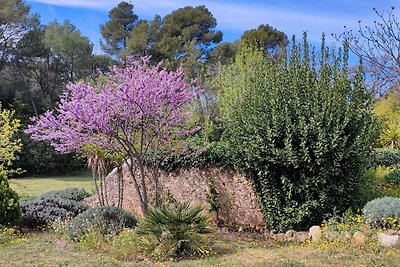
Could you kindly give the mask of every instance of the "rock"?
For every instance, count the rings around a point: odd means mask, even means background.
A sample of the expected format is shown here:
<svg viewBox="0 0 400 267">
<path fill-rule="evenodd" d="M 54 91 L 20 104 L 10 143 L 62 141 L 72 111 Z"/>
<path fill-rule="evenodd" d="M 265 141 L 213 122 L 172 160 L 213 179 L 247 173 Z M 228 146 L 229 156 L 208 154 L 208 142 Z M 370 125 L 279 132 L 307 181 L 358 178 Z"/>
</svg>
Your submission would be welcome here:
<svg viewBox="0 0 400 267">
<path fill-rule="evenodd" d="M 267 239 L 273 239 L 274 233 L 269 231 L 265 231 L 264 233 L 264 237 Z"/>
<path fill-rule="evenodd" d="M 219 198 L 222 202 L 222 207 L 219 218 L 224 223 L 227 225 L 241 226 L 243 230 L 256 227 L 265 227 L 264 217 L 258 204 L 257 197 L 253 189 L 251 182 L 245 177 L 236 172 L 231 169 L 220 168 L 211 166 L 195 167 L 186 166 L 169 172 L 160 170 L 158 180 L 161 195 L 167 191 L 178 201 L 186 201 L 192 204 L 200 204 L 209 205 L 206 194 L 209 190 L 210 177 L 215 178 L 215 186 L 218 192 L 220 192 Z M 124 197 L 123 208 L 141 215 L 141 210 L 140 199 L 133 185 L 131 176 L 128 165 L 125 163 L 122 167 L 122 176 Z M 120 188 L 120 177 L 117 167 L 106 178 L 106 188 L 110 205 L 115 205 L 118 203 Z M 144 180 L 147 186 L 150 203 L 154 202 L 155 190 L 156 190 L 154 181 L 148 177 Z M 98 205 L 98 200 L 97 196 L 93 196 L 85 200 L 93 207 Z M 153 170 L 145 168 L 145 171 L 150 173 Z"/>
<path fill-rule="evenodd" d="M 65 240 L 58 238 L 55 240 L 55 246 L 60 249 L 64 249 L 63 248 L 67 247 L 67 242 Z"/>
<path fill-rule="evenodd" d="M 284 242 L 286 240 L 285 235 L 286 234 L 280 233 L 278 234 L 274 234 L 270 237 L 275 241 L 280 242 Z"/>
<path fill-rule="evenodd" d="M 353 235 L 353 240 L 355 245 L 358 246 L 363 246 L 365 245 L 366 237 L 362 232 L 358 231 Z"/>
<path fill-rule="evenodd" d="M 397 231 L 392 229 L 389 229 L 385 231 L 385 234 L 392 235 L 396 235 L 399 233 Z"/>
<path fill-rule="evenodd" d="M 335 241 L 339 240 L 341 236 L 340 235 L 338 232 L 332 231 L 326 231 L 328 232 L 324 232 L 323 235 L 324 239 L 331 241 Z"/>
<path fill-rule="evenodd" d="M 294 238 L 298 243 L 305 243 L 308 239 L 309 241 L 309 233 L 305 231 L 300 231 L 302 232 L 296 232 Z"/>
<path fill-rule="evenodd" d="M 287 241 L 292 241 L 294 237 L 296 232 L 294 230 L 290 230 L 285 233 L 285 237 Z"/>
<path fill-rule="evenodd" d="M 368 236 L 372 235 L 371 234 L 371 228 L 369 224 L 364 224 L 360 226 L 360 231 L 364 234 Z"/>
<path fill-rule="evenodd" d="M 400 236 L 398 235 L 389 235 L 384 233 L 380 233 L 379 235 L 378 233 L 378 240 L 379 244 L 385 247 L 390 247 L 395 246 L 399 244 L 400 244 Z"/>
<path fill-rule="evenodd" d="M 309 235 L 312 241 L 318 241 L 322 239 L 322 230 L 320 226 L 312 226 L 309 230 Z"/>
</svg>

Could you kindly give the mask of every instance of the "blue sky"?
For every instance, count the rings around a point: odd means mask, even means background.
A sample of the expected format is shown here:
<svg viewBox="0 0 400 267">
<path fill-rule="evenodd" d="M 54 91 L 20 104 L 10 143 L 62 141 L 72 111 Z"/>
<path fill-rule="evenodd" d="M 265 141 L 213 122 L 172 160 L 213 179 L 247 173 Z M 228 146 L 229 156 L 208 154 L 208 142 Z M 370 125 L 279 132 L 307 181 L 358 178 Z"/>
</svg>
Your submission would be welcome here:
<svg viewBox="0 0 400 267">
<path fill-rule="evenodd" d="M 271 0 L 260 1 L 254 0 L 247 1 L 233 0 L 137 0 L 131 2 L 135 5 L 134 12 L 144 19 L 152 19 L 156 13 L 163 16 L 178 8 L 190 5 L 192 6 L 205 5 L 217 19 L 218 27 L 224 34 L 224 41 L 233 41 L 240 38 L 243 31 L 254 28 L 261 24 L 268 24 L 284 32 L 289 36 L 294 34 L 300 37 L 303 31 L 307 31 L 311 44 L 318 45 L 322 32 L 326 33 L 329 43 L 335 41 L 329 36 L 333 33 L 341 33 L 345 25 L 352 29 L 357 29 L 359 19 L 365 24 L 371 25 L 376 18 L 373 8 L 380 10 L 396 7 L 395 12 L 400 15 L 400 3 L 396 0 Z M 33 12 L 40 14 L 42 23 L 47 23 L 56 19 L 61 22 L 68 19 L 80 29 L 83 35 L 88 36 L 95 46 L 95 54 L 100 52 L 99 46 L 100 34 L 99 25 L 106 22 L 108 18 L 108 11 L 118 4 L 121 0 L 26 0 L 31 7 Z"/>
</svg>

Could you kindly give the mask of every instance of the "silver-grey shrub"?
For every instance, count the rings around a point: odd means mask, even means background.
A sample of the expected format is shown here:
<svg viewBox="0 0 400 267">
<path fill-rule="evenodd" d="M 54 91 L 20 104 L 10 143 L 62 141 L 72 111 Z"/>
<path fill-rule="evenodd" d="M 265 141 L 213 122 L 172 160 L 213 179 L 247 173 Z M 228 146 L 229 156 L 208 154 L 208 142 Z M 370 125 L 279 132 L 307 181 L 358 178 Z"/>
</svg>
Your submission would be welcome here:
<svg viewBox="0 0 400 267">
<path fill-rule="evenodd" d="M 400 220 L 400 198 L 386 197 L 378 198 L 371 201 L 367 203 L 363 209 L 363 213 L 366 221 L 377 227 L 387 227 L 390 222 L 391 221 L 387 219 L 395 219 Z"/>
</svg>

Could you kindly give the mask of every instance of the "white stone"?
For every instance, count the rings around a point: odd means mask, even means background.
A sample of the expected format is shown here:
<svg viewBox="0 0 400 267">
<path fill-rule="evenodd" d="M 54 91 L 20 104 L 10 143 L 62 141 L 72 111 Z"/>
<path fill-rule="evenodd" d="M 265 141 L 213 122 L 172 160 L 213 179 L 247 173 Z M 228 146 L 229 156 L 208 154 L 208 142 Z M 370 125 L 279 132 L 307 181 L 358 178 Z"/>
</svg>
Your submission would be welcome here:
<svg viewBox="0 0 400 267">
<path fill-rule="evenodd" d="M 378 233 L 378 240 L 379 244 L 385 247 L 390 247 L 395 246 L 398 244 L 400 244 L 400 236 L 398 235 L 389 235 L 384 233 L 380 233 L 379 235 Z"/>
<path fill-rule="evenodd" d="M 318 241 L 322 239 L 322 230 L 320 226 L 312 226 L 309 230 L 309 236 L 310 236 L 312 241 Z"/>
</svg>

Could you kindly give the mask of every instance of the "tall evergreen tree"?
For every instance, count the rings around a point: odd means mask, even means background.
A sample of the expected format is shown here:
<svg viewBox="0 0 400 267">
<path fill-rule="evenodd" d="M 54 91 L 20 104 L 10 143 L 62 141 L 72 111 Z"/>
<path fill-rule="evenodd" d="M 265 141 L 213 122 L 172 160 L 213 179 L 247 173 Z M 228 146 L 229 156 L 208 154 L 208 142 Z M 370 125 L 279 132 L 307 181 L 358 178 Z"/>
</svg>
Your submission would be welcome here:
<svg viewBox="0 0 400 267">
<path fill-rule="evenodd" d="M 120 2 L 117 7 L 113 8 L 109 13 L 109 21 L 105 24 L 100 26 L 102 36 L 105 42 L 101 41 L 101 46 L 104 51 L 110 55 L 119 57 L 119 58 L 123 57 L 126 51 L 127 43 L 129 37 L 130 37 L 132 29 L 136 26 L 138 21 L 138 17 L 133 11 L 134 5 L 126 2 Z"/>
</svg>

